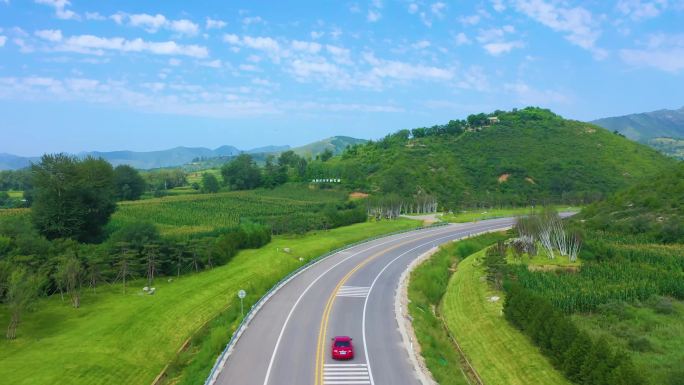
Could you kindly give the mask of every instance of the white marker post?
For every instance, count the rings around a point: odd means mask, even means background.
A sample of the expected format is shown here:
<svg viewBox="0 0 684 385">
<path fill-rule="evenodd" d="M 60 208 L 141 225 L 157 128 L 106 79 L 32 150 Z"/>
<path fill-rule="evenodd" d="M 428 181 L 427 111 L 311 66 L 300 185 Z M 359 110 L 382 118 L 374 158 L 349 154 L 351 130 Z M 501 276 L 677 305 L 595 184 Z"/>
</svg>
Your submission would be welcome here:
<svg viewBox="0 0 684 385">
<path fill-rule="evenodd" d="M 242 317 L 244 317 L 244 313 L 243 300 L 246 296 L 246 294 L 245 290 L 242 290 L 242 289 L 238 291 L 238 297 L 240 298 L 241 304 L 241 311 Z"/>
</svg>

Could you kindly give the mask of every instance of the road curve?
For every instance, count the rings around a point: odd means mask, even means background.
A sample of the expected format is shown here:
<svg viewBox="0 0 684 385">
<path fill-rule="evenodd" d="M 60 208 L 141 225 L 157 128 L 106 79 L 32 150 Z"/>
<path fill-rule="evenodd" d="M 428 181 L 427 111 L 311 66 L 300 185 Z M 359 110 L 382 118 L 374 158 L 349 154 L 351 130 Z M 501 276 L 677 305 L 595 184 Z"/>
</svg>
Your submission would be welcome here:
<svg viewBox="0 0 684 385">
<path fill-rule="evenodd" d="M 509 227 L 513 224 L 514 218 L 503 218 L 451 225 L 385 237 L 336 253 L 307 269 L 284 286 L 265 303 L 238 341 L 232 353 L 220 370 L 216 383 L 224 385 L 354 385 L 358 384 L 387 385 L 419 384 L 418 378 L 410 361 L 399 332 L 394 309 L 394 297 L 401 274 L 410 262 L 434 246 L 470 235 Z M 353 338 L 356 356 L 353 360 L 341 362 L 330 359 L 330 339 L 337 335 L 347 335 Z"/>
</svg>

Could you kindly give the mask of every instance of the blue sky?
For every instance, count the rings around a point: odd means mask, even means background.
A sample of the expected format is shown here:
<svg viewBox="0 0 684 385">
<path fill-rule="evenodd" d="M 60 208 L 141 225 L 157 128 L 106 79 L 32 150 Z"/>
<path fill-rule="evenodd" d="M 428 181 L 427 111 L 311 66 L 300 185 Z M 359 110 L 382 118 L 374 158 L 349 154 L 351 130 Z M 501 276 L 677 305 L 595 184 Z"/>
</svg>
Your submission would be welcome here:
<svg viewBox="0 0 684 385">
<path fill-rule="evenodd" d="M 566 117 L 580 120 L 684 106 L 684 0 L 606 0 L 356 1 L 215 1 L 211 2 L 165 1 L 0 0 L 0 152 L 34 156 L 45 152 L 130 149 L 153 150 L 181 145 L 215 147 L 228 143 L 244 149 L 271 144 L 299 145 L 336 134 L 375 139 L 398 129 L 437 124 L 473 113 L 533 105 L 547 107 Z"/>
</svg>

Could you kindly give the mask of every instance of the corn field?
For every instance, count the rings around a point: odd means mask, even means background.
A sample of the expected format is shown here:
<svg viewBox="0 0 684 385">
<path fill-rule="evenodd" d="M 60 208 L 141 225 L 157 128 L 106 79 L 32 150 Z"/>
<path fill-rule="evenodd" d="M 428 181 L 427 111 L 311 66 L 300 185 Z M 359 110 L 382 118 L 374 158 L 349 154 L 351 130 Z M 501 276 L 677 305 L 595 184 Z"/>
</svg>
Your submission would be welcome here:
<svg viewBox="0 0 684 385">
<path fill-rule="evenodd" d="M 180 196 L 176 196 L 121 203 L 113 217 L 109 228 L 114 230 L 127 223 L 142 221 L 155 223 L 162 228 L 210 228 L 233 227 L 246 219 L 288 216 L 296 214 L 321 211 L 326 204 L 343 202 L 345 196 L 337 191 L 323 190 L 313 190 L 301 191 L 302 188 L 286 188 L 271 190 L 263 190 Z"/>
<path fill-rule="evenodd" d="M 668 248 L 646 245 L 603 244 L 601 253 L 608 256 L 600 260 L 585 261 L 579 272 L 551 272 L 529 271 L 525 265 L 513 266 L 513 273 L 522 286 L 549 299 L 555 307 L 567 313 L 592 311 L 599 305 L 615 301 L 633 302 L 645 300 L 654 295 L 669 296 L 684 300 L 684 253 L 681 248 Z"/>
</svg>

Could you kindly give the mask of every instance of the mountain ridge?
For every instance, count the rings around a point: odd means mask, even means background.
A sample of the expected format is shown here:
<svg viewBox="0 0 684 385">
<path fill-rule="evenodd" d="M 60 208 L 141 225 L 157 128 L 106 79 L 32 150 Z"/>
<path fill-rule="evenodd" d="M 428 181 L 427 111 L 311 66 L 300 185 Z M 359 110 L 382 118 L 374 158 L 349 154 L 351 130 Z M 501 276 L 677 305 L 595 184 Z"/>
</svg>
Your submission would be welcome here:
<svg viewBox="0 0 684 385">
<path fill-rule="evenodd" d="M 591 121 L 590 123 L 598 125 L 611 131 L 616 131 L 624 135 L 630 139 L 646 143 L 650 139 L 665 137 L 672 138 L 684 138 L 684 107 L 675 110 L 665 109 L 648 112 L 631 114 L 620 116 L 603 118 Z"/>
<path fill-rule="evenodd" d="M 278 153 L 289 150 L 293 150 L 301 154 L 308 152 L 310 156 L 315 156 L 326 148 L 330 148 L 336 154 L 346 147 L 341 141 L 347 140 L 352 144 L 365 142 L 367 140 L 341 136 L 334 136 L 294 148 L 288 145 L 270 145 L 258 147 L 247 150 L 241 150 L 234 146 L 228 145 L 223 145 L 213 149 L 205 147 L 193 147 L 179 146 L 163 150 L 145 151 L 118 150 L 114 151 L 87 151 L 74 154 L 78 157 L 94 156 L 103 158 L 115 166 L 125 164 L 140 169 L 149 169 L 182 166 L 199 159 L 228 158 L 244 153 L 255 155 Z M 30 163 L 38 161 L 41 157 L 26 157 L 5 153 L 0 153 L 0 170 L 14 170 L 29 167 Z M 306 151 L 296 151 L 301 148 L 306 148 Z"/>
</svg>

